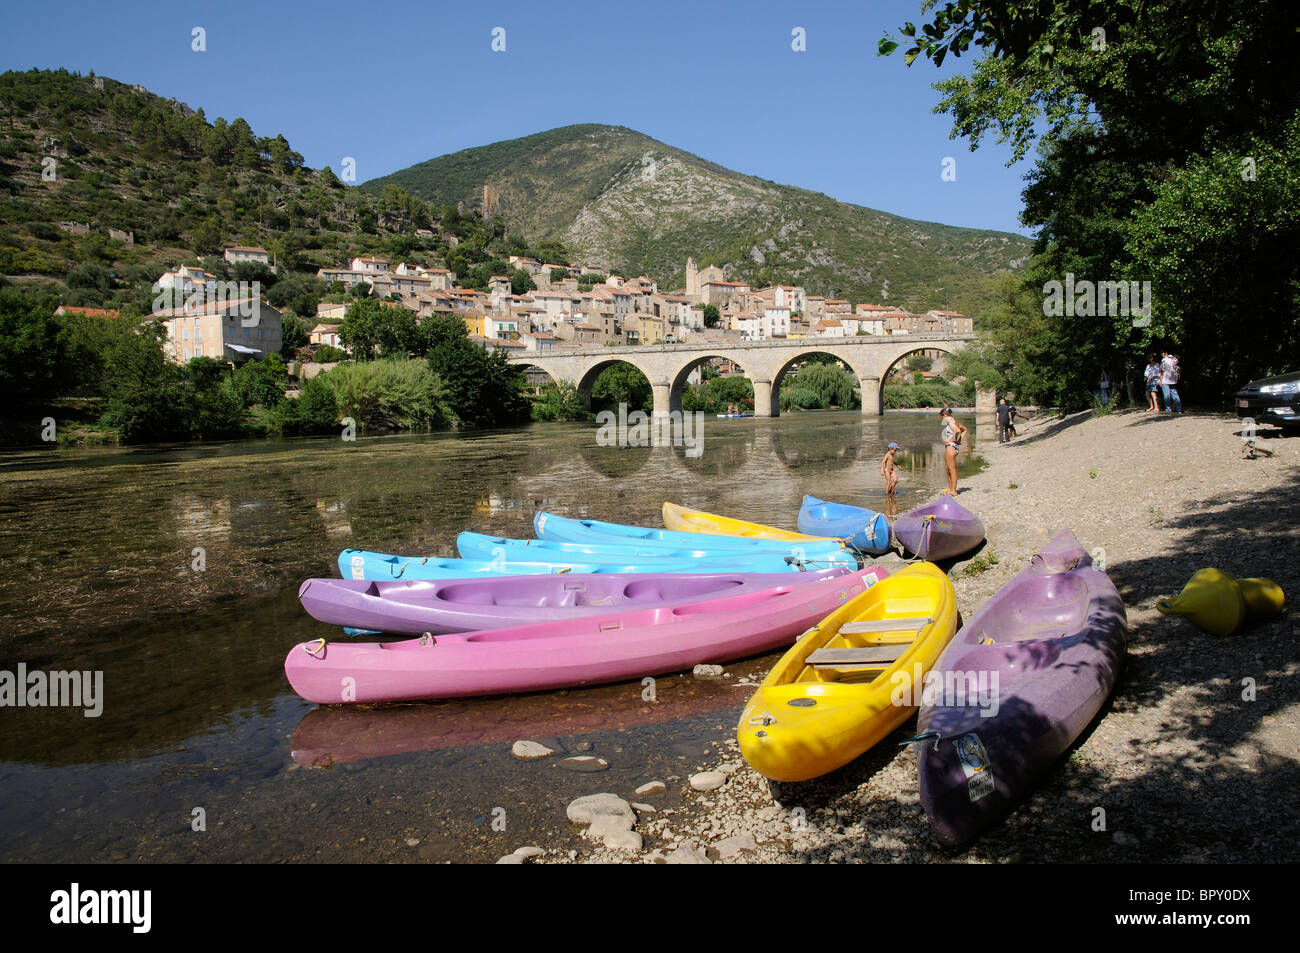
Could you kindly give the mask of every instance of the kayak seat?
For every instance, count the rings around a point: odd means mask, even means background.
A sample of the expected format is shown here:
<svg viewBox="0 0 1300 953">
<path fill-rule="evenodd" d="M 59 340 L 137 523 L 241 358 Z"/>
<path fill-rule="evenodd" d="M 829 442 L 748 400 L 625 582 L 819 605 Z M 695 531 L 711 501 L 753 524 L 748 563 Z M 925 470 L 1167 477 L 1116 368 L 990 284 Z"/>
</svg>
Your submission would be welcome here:
<svg viewBox="0 0 1300 953">
<path fill-rule="evenodd" d="M 840 626 L 838 632 L 842 635 L 883 633 L 892 632 L 917 632 L 922 628 L 935 620 L 930 616 L 914 616 L 850 622 Z"/>
<path fill-rule="evenodd" d="M 913 643 L 909 642 L 860 648 L 825 648 L 814 651 L 807 658 L 807 663 L 817 668 L 832 668 L 852 670 L 883 669 L 893 664 Z"/>
</svg>

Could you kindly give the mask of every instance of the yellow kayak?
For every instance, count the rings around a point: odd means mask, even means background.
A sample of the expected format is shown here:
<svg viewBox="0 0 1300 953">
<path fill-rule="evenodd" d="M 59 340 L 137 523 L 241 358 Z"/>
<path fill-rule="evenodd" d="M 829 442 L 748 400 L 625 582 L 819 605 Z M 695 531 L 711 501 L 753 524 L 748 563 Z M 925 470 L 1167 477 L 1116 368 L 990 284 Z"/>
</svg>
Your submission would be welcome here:
<svg viewBox="0 0 1300 953">
<path fill-rule="evenodd" d="M 802 542 L 831 540 L 831 537 L 813 536 L 699 511 L 690 510 L 666 501 L 663 505 L 663 520 L 666 528 L 675 531 L 687 531 L 707 534 L 771 540 Z"/>
<path fill-rule="evenodd" d="M 778 782 L 806 781 L 834 771 L 865 752 L 910 718 L 920 705 L 924 677 L 957 630 L 956 594 L 947 576 L 931 562 L 916 563 L 883 580 L 841 606 L 802 636 L 768 674 L 742 713 L 738 727 L 739 749 L 750 766 L 762 775 Z"/>
</svg>

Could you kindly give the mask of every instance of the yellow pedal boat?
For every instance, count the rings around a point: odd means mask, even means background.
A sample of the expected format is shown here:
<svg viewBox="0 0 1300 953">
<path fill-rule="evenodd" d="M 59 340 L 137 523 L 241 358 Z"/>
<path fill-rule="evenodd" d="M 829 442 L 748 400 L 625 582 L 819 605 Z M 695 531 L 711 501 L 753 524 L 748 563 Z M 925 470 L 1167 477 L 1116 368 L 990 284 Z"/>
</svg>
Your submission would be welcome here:
<svg viewBox="0 0 1300 953">
<path fill-rule="evenodd" d="M 738 727 L 739 749 L 749 765 L 766 778 L 780 782 L 806 781 L 827 774 L 857 758 L 910 718 L 920 705 L 924 677 L 956 632 L 958 615 L 954 589 L 946 574 L 932 563 L 921 562 L 893 574 L 844 604 L 803 635 L 768 674 L 742 713 Z"/>
<path fill-rule="evenodd" d="M 666 501 L 663 505 L 663 520 L 666 528 L 670 530 L 758 539 L 799 542 L 828 541 L 831 537 L 813 536 L 700 511 L 690 510 Z"/>
</svg>

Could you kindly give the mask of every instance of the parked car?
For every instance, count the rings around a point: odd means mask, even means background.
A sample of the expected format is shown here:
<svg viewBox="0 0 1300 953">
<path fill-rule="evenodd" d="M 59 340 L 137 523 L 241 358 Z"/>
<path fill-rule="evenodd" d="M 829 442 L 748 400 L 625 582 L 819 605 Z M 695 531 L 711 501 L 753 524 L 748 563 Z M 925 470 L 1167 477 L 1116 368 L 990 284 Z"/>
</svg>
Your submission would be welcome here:
<svg viewBox="0 0 1300 953">
<path fill-rule="evenodd" d="M 1236 409 L 1239 418 L 1252 418 L 1258 423 L 1273 423 L 1286 428 L 1300 428 L 1300 371 L 1286 374 L 1252 381 L 1242 387 L 1236 395 Z"/>
</svg>

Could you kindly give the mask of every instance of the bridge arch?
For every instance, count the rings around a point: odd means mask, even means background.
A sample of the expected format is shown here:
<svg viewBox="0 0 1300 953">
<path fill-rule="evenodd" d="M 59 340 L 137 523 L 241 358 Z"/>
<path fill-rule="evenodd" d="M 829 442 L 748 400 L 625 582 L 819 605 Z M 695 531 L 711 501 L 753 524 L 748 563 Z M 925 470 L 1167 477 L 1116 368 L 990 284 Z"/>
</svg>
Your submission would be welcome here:
<svg viewBox="0 0 1300 953">
<path fill-rule="evenodd" d="M 650 371 L 635 360 L 631 360 L 625 355 L 621 354 L 593 362 L 575 382 L 584 409 L 591 410 L 592 392 L 596 381 L 605 370 L 620 364 L 627 364 L 642 374 L 650 385 L 653 393 L 655 380 Z M 658 407 L 657 395 L 654 400 L 654 408 Z"/>
<path fill-rule="evenodd" d="M 812 355 L 825 355 L 833 358 L 841 365 L 847 366 L 849 372 L 860 383 L 867 374 L 869 367 L 865 361 L 859 361 L 864 367 L 855 366 L 852 356 L 836 353 L 832 345 L 819 347 L 811 343 L 808 347 L 801 349 L 788 357 L 772 375 L 770 399 L 772 416 L 780 416 L 780 391 L 782 384 L 792 368 L 797 363 L 805 363 L 807 358 Z"/>
<path fill-rule="evenodd" d="M 753 375 L 742 360 L 738 360 L 736 356 L 726 353 L 725 348 L 714 351 L 705 351 L 681 364 L 671 376 L 667 394 L 667 411 L 682 411 L 683 396 L 690 374 L 698 368 L 702 367 L 715 358 L 727 361 L 738 368 L 746 379 L 753 381 Z M 663 412 L 656 392 L 655 413 Z M 757 406 L 757 392 L 755 398 Z"/>
<path fill-rule="evenodd" d="M 914 341 L 886 353 L 882 359 L 884 363 L 873 386 L 873 396 L 877 414 L 883 414 L 885 380 L 899 362 L 913 354 L 931 350 L 940 351 L 950 356 L 956 354 L 962 346 L 954 347 L 940 341 Z M 867 414 L 867 382 L 863 380 L 863 413 Z"/>
<path fill-rule="evenodd" d="M 535 394 L 539 393 L 541 388 L 547 383 L 558 385 L 561 381 L 551 370 L 541 364 L 531 362 L 524 360 L 510 362 L 513 366 L 518 367 L 525 375 L 526 386 Z"/>
</svg>

